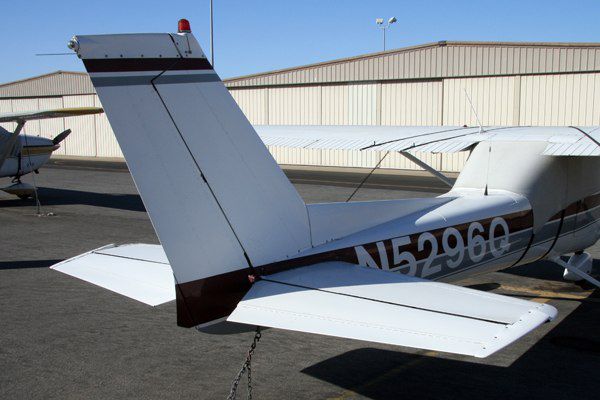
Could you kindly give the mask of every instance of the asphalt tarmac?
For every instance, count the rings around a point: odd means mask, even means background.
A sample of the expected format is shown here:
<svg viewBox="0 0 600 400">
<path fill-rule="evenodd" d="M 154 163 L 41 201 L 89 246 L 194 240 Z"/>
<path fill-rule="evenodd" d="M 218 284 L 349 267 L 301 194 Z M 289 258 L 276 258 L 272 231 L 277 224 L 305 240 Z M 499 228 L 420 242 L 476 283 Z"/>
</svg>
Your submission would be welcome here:
<svg viewBox="0 0 600 400">
<path fill-rule="evenodd" d="M 109 243 L 158 242 L 127 169 L 122 163 L 56 160 L 35 176 L 44 216 L 37 216 L 35 202 L 18 200 L 0 191 L 0 399 L 226 399 L 232 380 L 241 366 L 254 334 L 250 331 L 221 335 L 206 334 L 176 326 L 174 302 L 153 308 L 47 268 L 56 262 Z M 600 366 L 600 291 L 562 281 L 560 267 L 545 262 L 484 275 L 460 283 L 471 287 L 552 304 L 559 310 L 559 319 L 545 325 L 509 347 L 485 359 L 480 359 L 272 329 L 264 330 L 252 363 L 253 391 L 254 399 L 404 399 L 598 399 L 597 377 Z M 286 171 L 306 202 L 345 201 L 366 175 L 360 172 L 318 171 L 295 170 Z M 406 176 L 377 174 L 369 178 L 352 199 L 359 200 L 433 196 L 446 190 L 436 179 L 417 175 Z M 246 381 L 242 379 L 238 398 L 246 397 Z M 600 260 L 600 244 L 588 250 Z"/>
</svg>

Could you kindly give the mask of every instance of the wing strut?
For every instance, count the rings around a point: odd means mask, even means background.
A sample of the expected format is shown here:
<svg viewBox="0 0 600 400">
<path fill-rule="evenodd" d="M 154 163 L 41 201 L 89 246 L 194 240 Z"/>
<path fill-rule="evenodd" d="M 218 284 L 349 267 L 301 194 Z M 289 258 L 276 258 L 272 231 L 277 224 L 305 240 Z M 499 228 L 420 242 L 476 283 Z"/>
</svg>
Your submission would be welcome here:
<svg viewBox="0 0 600 400">
<path fill-rule="evenodd" d="M 572 273 L 587 281 L 596 287 L 600 288 L 600 282 L 590 275 L 585 272 L 580 270 L 576 268 L 572 265 L 564 261 L 560 257 L 556 257 L 551 259 L 553 261 L 567 270 Z"/>
<path fill-rule="evenodd" d="M 580 132 L 590 140 L 595 143 L 599 148 L 600 146 L 600 142 L 599 142 L 593 137 L 588 133 L 584 131 L 584 130 L 574 126 L 570 126 L 570 127 L 579 131 Z"/>
<path fill-rule="evenodd" d="M 453 182 L 446 176 L 432 167 L 413 155 L 408 152 L 402 152 L 402 151 L 398 152 L 408 159 L 424 169 L 429 172 L 435 177 L 437 178 L 448 186 L 453 188 Z"/>
<path fill-rule="evenodd" d="M 388 151 L 381 157 L 379 161 L 374 167 L 365 177 L 355 189 L 345 202 L 348 203 L 361 188 L 367 180 L 374 172 L 377 168 L 379 168 L 384 159 L 386 158 L 389 153 L 389 151 Z"/>
</svg>

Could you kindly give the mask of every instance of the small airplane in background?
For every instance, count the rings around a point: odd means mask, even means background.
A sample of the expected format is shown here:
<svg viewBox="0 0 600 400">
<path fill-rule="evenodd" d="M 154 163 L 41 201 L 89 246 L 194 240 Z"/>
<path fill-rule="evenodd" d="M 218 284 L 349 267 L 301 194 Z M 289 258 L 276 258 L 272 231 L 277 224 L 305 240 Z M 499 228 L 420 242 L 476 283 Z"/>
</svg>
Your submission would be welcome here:
<svg viewBox="0 0 600 400">
<path fill-rule="evenodd" d="M 262 141 L 211 66 L 184 19 L 178 33 L 89 35 L 75 36 L 68 45 L 84 63 L 104 107 L 162 246 L 145 245 L 107 246 L 51 267 L 152 305 L 177 298 L 177 325 L 201 329 L 223 321 L 293 330 L 482 357 L 489 356 L 556 316 L 557 309 L 547 305 L 443 283 L 548 258 L 563 266 L 570 275 L 600 286 L 591 273 L 592 258 L 583 251 L 600 239 L 600 130 L 593 128 L 514 127 L 510 128 L 430 127 L 316 128 L 308 134 L 305 129 L 278 127 L 262 130 Z M 299 147 L 348 148 L 366 151 L 472 151 L 469 160 L 448 193 L 435 198 L 317 204 L 305 204 L 265 147 L 264 142 Z M 560 257 L 574 252 L 567 263 Z"/>
<path fill-rule="evenodd" d="M 8 123 L 13 122 L 17 124 L 15 130 L 11 132 L 0 126 L 0 177 L 13 177 L 12 185 L 0 189 L 8 193 L 15 195 L 22 199 L 30 198 L 34 193 L 35 188 L 28 184 L 21 182 L 21 177 L 32 172 L 36 173 L 49 159 L 52 153 L 60 147 L 60 143 L 72 132 L 69 128 L 51 139 L 35 136 L 20 134 L 26 122 L 32 120 L 78 116 L 102 113 L 104 109 L 95 107 L 84 107 L 80 108 L 68 108 L 0 114 L 0 123 Z"/>
</svg>

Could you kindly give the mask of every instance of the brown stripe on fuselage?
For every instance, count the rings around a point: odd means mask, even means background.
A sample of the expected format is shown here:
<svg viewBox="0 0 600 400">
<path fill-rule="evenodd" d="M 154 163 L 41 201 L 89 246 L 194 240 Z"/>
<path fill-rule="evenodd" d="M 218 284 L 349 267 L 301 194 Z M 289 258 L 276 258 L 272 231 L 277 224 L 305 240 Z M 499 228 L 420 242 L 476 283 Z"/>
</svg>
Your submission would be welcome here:
<svg viewBox="0 0 600 400">
<path fill-rule="evenodd" d="M 452 227 L 456 229 L 460 234 L 464 243 L 468 243 L 468 232 L 469 226 L 475 222 L 479 222 L 484 229 L 476 234 L 482 237 L 487 241 L 489 240 L 489 231 L 492 220 L 497 217 L 493 217 L 482 220 L 470 222 L 452 226 L 452 225 L 436 229 L 428 232 L 432 234 L 436 241 L 438 250 L 443 248 L 442 239 L 445 230 Z M 515 233 L 532 227 L 533 223 L 533 213 L 529 210 L 522 212 L 499 216 L 505 220 L 508 226 L 510 234 Z M 427 258 L 430 254 L 432 250 L 430 241 L 425 241 L 423 248 L 420 252 L 418 246 L 418 238 L 424 232 L 419 232 L 409 235 L 410 244 L 401 247 L 399 251 L 407 251 L 411 253 L 418 262 Z M 380 259 L 379 250 L 376 243 L 369 243 L 362 246 L 374 260 Z M 393 251 L 392 238 L 383 240 L 388 261 L 393 259 Z M 451 247 L 456 246 L 456 239 L 451 235 L 448 240 Z M 495 232 L 497 238 L 504 232 Z M 377 265 L 382 266 L 381 262 Z"/>
<path fill-rule="evenodd" d="M 56 150 L 61 146 L 58 145 L 42 145 L 38 146 L 23 146 L 21 152 L 22 156 L 35 155 L 47 154 L 51 153 Z"/>
<path fill-rule="evenodd" d="M 579 213 L 584 212 L 590 209 L 600 206 L 600 193 L 595 194 L 585 198 L 572 203 L 565 209 L 558 212 L 549 219 L 552 221 L 560 219 L 564 210 L 564 217 L 568 217 Z"/>
<path fill-rule="evenodd" d="M 600 206 L 600 193 L 585 198 L 581 201 L 582 205 L 581 209 L 577 212 L 582 212 L 587 211 L 593 208 L 598 207 Z"/>
<path fill-rule="evenodd" d="M 113 72 L 157 71 L 196 70 L 213 70 L 211 65 L 206 58 L 120 58 L 112 59 L 89 59 L 83 60 L 85 66 L 88 72 L 92 73 L 97 72 Z"/>
</svg>

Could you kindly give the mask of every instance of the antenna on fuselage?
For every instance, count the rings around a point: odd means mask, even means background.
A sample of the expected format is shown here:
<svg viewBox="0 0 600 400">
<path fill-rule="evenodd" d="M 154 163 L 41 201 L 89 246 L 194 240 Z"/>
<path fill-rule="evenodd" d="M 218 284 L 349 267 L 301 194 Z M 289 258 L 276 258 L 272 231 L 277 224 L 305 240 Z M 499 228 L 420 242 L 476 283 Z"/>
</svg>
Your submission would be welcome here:
<svg viewBox="0 0 600 400">
<path fill-rule="evenodd" d="M 467 99 L 474 114 L 478 124 L 479 128 L 479 133 L 480 133 L 484 132 L 480 119 L 476 110 L 474 106 L 470 97 L 465 88 L 463 88 L 463 90 Z"/>
<path fill-rule="evenodd" d="M 483 133 L 484 131 L 478 114 L 466 89 L 464 87 L 463 90 L 477 121 L 479 128 L 479 134 Z M 484 195 L 488 196 L 488 184 L 490 164 L 491 152 L 491 145 L 488 141 L 488 159 L 486 173 Z"/>
</svg>

